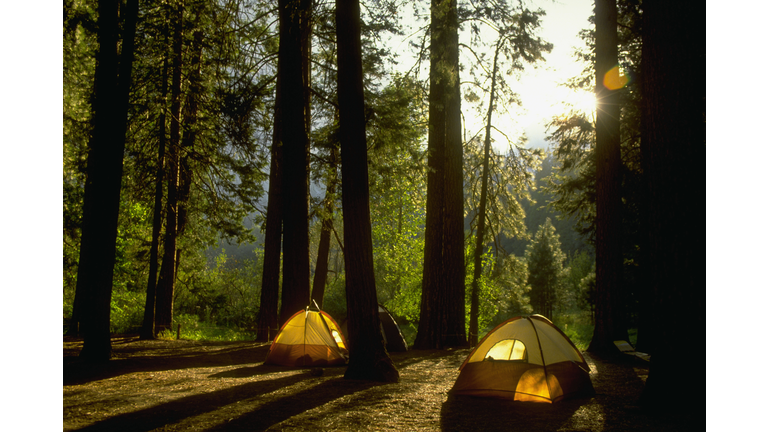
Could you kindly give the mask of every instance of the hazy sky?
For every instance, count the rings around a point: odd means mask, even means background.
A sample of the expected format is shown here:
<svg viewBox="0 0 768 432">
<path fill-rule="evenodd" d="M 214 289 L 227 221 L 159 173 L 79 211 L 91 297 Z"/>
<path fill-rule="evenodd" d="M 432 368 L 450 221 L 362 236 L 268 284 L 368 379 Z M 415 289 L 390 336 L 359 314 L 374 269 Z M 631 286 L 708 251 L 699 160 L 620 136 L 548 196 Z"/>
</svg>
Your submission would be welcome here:
<svg viewBox="0 0 768 432">
<path fill-rule="evenodd" d="M 525 132 L 530 146 L 541 147 L 545 146 L 544 137 L 544 122 L 560 111 L 556 105 L 568 97 L 573 103 L 582 104 L 589 102 L 594 103 L 594 95 L 572 95 L 564 89 L 558 88 L 558 84 L 580 73 L 584 66 L 573 58 L 574 47 L 584 45 L 578 35 L 581 30 L 590 27 L 589 18 L 592 14 L 594 0 L 558 0 L 554 1 L 542 1 L 537 4 L 548 13 L 543 19 L 541 37 L 555 45 L 551 53 L 546 56 L 547 62 L 544 67 L 536 70 L 529 70 L 521 80 L 522 85 L 519 91 L 523 100 L 523 107 L 529 109 L 529 114 L 523 119 Z"/>
<path fill-rule="evenodd" d="M 594 94 L 576 95 L 557 85 L 578 74 L 584 67 L 573 58 L 574 47 L 583 45 L 578 36 L 579 31 L 590 26 L 588 20 L 593 8 L 593 0 L 540 0 L 535 2 L 527 2 L 530 9 L 535 10 L 541 7 L 548 14 L 543 18 L 539 35 L 545 40 L 554 44 L 553 50 L 545 56 L 547 62 L 534 69 L 531 65 L 523 74 L 518 82 L 514 82 L 511 78 L 507 80 L 514 91 L 519 94 L 525 111 L 516 112 L 511 115 L 500 112 L 494 112 L 494 126 L 500 129 L 513 140 L 524 131 L 528 138 L 528 147 L 545 147 L 545 123 L 561 111 L 557 105 L 567 100 L 580 106 L 587 104 L 594 105 Z M 467 104 L 463 104 L 466 132 L 470 137 L 482 129 L 482 116 L 475 116 L 475 109 Z M 395 49 L 400 55 L 399 69 L 408 70 L 415 62 L 409 58 L 408 44 L 402 41 L 394 40 Z M 501 134 L 494 133 L 495 145 L 498 150 L 505 151 L 508 144 Z M 409 10 L 401 10 L 401 18 L 408 24 L 414 25 L 413 13 Z M 418 42 L 422 33 L 414 34 L 405 29 L 414 42 Z M 461 62 L 465 64 L 474 60 L 464 52 Z M 423 66 L 421 78 L 426 78 L 428 62 Z M 469 43 L 466 30 L 461 37 L 463 43 Z M 483 111 L 487 110 L 487 96 L 483 102 Z M 495 33 L 489 32 L 489 39 L 496 37 Z M 469 76 L 461 76 L 463 81 L 469 80 Z M 427 7 L 429 2 L 419 2 Z"/>
<path fill-rule="evenodd" d="M 543 68 L 528 71 L 521 80 L 519 92 L 523 101 L 523 107 L 528 109 L 529 113 L 522 121 L 531 146 L 542 147 L 546 145 L 544 140 L 545 132 L 544 123 L 560 111 L 556 105 L 567 98 L 576 104 L 594 103 L 594 94 L 574 95 L 563 89 L 557 87 L 559 83 L 579 74 L 583 68 L 583 64 L 577 63 L 573 57 L 574 47 L 584 45 L 578 35 L 579 31 L 590 27 L 588 19 L 592 14 L 594 0 L 564 0 L 548 1 L 544 0 L 536 3 L 548 13 L 543 19 L 541 37 L 555 45 L 552 52 L 546 56 L 547 61 Z"/>
</svg>

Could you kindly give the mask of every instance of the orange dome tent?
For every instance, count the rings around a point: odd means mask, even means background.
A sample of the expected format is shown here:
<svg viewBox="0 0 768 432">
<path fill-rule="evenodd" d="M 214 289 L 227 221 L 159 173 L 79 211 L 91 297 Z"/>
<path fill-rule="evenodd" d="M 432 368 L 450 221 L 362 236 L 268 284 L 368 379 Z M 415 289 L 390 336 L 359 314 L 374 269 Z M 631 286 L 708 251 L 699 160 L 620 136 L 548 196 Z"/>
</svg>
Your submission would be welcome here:
<svg viewBox="0 0 768 432">
<path fill-rule="evenodd" d="M 273 342 L 263 364 L 269 364 L 287 366 L 307 367 L 343 365 L 347 363 L 348 350 L 347 345 L 338 325 L 329 314 L 321 310 L 315 311 L 308 308 L 299 311 L 289 318 L 283 325 Z"/>
<path fill-rule="evenodd" d="M 569 397 L 594 394 L 594 390 L 589 375 L 589 367 L 582 355 L 569 338 L 548 319 L 539 315 L 512 318 L 502 323 L 488 333 L 468 356 L 460 368 L 460 372 L 450 394 L 507 398 L 515 400 L 553 403 Z"/>
</svg>

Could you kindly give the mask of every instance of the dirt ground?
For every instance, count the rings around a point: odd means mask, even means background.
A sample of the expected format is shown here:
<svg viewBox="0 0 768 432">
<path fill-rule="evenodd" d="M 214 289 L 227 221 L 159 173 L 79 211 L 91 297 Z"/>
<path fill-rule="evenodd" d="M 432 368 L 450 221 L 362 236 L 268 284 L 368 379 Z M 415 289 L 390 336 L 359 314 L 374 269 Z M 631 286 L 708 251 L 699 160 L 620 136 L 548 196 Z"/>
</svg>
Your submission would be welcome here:
<svg viewBox="0 0 768 432">
<path fill-rule="evenodd" d="M 650 416 L 636 405 L 649 369 L 642 361 L 619 360 L 607 361 L 586 354 L 596 395 L 589 398 L 568 400 L 555 404 L 528 403 L 447 395 L 469 350 L 423 351 L 416 350 L 390 354 L 400 373 L 400 383 L 384 384 L 343 379 L 345 367 L 325 368 L 322 376 L 313 376 L 309 370 L 263 365 L 269 345 L 250 342 L 142 341 L 132 336 L 113 338 L 113 358 L 109 363 L 97 366 L 84 364 L 77 357 L 82 346 L 82 340 L 65 337 L 63 347 L 63 429 L 93 431 L 349 431 L 364 430 L 419 431 L 667 431 L 704 430 L 704 418 L 691 419 L 684 416 L 668 417 Z"/>
</svg>

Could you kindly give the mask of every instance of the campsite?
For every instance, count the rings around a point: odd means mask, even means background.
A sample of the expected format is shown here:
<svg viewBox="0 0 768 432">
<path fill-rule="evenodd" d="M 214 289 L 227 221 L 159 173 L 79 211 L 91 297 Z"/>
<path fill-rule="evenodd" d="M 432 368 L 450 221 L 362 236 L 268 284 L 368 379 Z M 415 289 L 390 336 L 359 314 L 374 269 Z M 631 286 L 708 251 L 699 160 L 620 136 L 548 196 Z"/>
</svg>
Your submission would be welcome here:
<svg viewBox="0 0 768 432">
<path fill-rule="evenodd" d="M 65 0 L 63 7 L 63 66 L 63 75 L 62 162 L 55 161 L 63 182 L 55 211 L 31 211 L 29 215 L 61 214 L 63 222 L 13 230 L 25 235 L 54 227 L 44 238 L 62 238 L 61 279 L 7 290 L 59 300 L 47 291 L 60 289 L 63 324 L 63 430 L 147 431 L 228 430 L 377 430 L 662 431 L 701 430 L 706 420 L 706 340 L 706 240 L 698 222 L 705 216 L 706 64 L 704 8 L 692 1 L 578 0 L 543 2 L 504 0 L 277 0 Z M 40 266 L 15 273 L 38 276 Z M 37 253 L 16 253 L 36 264 Z M 28 239 L 10 244 L 42 244 Z"/>
<path fill-rule="evenodd" d="M 113 339 L 114 360 L 99 366 L 87 365 L 77 358 L 83 340 L 72 338 L 64 339 L 64 431 L 252 431 L 271 430 L 294 431 L 345 431 L 368 430 L 409 431 L 661 431 L 665 432 L 704 430 L 703 419 L 682 416 L 650 416 L 636 406 L 648 371 L 648 363 L 627 356 L 609 360 L 585 353 L 595 391 L 595 396 L 571 399 L 554 404 L 544 404 L 462 396 L 454 397 L 447 395 L 459 372 L 459 367 L 469 353 L 469 349 L 429 350 L 412 350 L 390 354 L 400 372 L 400 382 L 387 384 L 343 379 L 344 367 L 326 367 L 322 376 L 313 376 L 310 369 L 263 365 L 270 345 L 256 342 L 201 342 L 185 340 L 140 341 L 137 336 L 120 336 Z"/>
</svg>

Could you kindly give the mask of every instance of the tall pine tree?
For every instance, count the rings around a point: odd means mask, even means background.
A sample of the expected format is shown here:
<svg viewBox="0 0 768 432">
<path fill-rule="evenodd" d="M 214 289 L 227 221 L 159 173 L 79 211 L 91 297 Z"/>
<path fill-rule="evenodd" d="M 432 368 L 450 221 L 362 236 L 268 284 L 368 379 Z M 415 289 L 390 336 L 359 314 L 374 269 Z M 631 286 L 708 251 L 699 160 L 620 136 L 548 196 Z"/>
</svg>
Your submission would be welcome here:
<svg viewBox="0 0 768 432">
<path fill-rule="evenodd" d="M 531 304 L 534 313 L 538 313 L 552 319 L 558 300 L 557 294 L 560 287 L 564 282 L 563 265 L 566 257 L 562 251 L 559 236 L 555 231 L 551 219 L 547 218 L 544 224 L 540 226 L 532 241 L 526 249 L 526 257 L 529 273 L 528 280 L 531 290 L 529 295 Z"/>
<path fill-rule="evenodd" d="M 374 273 L 369 200 L 368 172 L 363 85 L 362 54 L 360 35 L 360 10 L 358 0 L 336 0 L 338 58 L 339 136 L 341 144 L 342 172 L 342 196 L 344 220 L 346 289 L 350 359 L 345 378 L 393 382 L 399 381 L 399 374 L 387 353 L 379 321 L 378 306 Z"/>
</svg>

